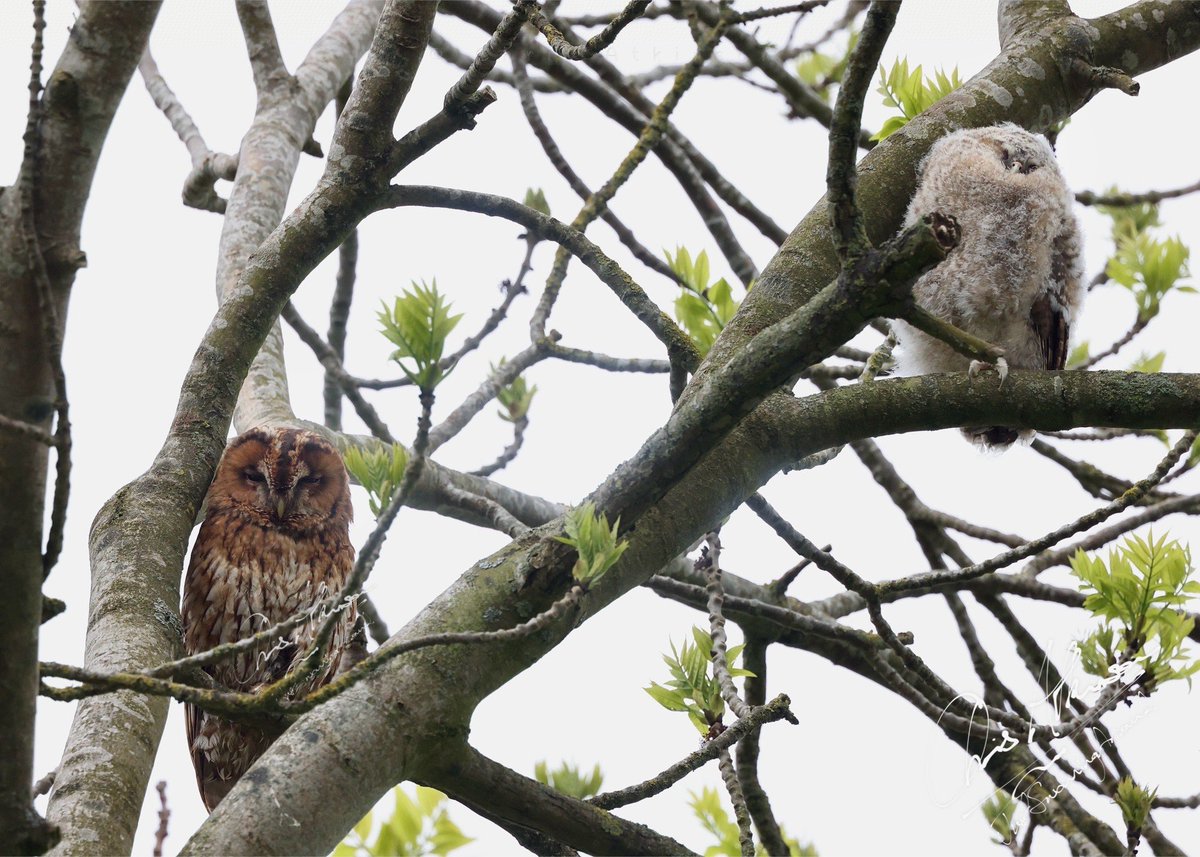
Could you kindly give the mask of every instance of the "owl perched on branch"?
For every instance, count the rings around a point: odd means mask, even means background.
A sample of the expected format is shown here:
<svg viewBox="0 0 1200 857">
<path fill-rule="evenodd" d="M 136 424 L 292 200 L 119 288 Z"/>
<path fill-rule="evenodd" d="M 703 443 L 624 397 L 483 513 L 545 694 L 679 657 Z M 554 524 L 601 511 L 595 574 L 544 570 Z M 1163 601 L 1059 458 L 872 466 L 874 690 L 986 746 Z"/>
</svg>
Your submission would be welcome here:
<svg viewBox="0 0 1200 857">
<path fill-rule="evenodd" d="M 348 478 L 339 452 L 319 435 L 305 431 L 257 428 L 238 436 L 226 448 L 207 496 L 207 514 L 195 543 L 185 581 L 182 611 L 185 647 L 189 655 L 250 636 L 315 605 L 340 591 L 352 570 L 355 555 L 347 532 L 352 515 Z M 187 705 L 186 715 L 189 746 L 204 804 L 210 812 L 284 728 L 268 720 L 235 722 Z M 219 661 L 206 668 L 216 682 L 231 690 L 253 693 L 284 676 L 313 641 L 325 615 L 314 612 L 312 618 L 281 638 Z M 355 632 L 357 613 L 353 603 L 342 606 L 327 654 L 317 671 L 294 690 L 299 696 L 327 683 L 335 674 Z"/>
<path fill-rule="evenodd" d="M 920 166 L 917 189 L 907 211 L 906 226 L 934 211 L 955 217 L 961 228 L 961 241 L 941 264 L 920 278 L 913 289 L 914 301 L 931 314 L 1004 350 L 1008 367 L 1027 369 L 1064 369 L 1070 329 L 1083 300 L 1081 235 L 1073 210 L 1073 199 L 1046 139 L 1011 124 L 955 131 L 936 142 Z M 899 319 L 893 323 L 901 346 L 899 366 L 902 375 L 975 370 L 970 359 Z M 985 446 L 1004 448 L 1035 433 L 1004 427 L 963 428 L 966 437 Z"/>
</svg>

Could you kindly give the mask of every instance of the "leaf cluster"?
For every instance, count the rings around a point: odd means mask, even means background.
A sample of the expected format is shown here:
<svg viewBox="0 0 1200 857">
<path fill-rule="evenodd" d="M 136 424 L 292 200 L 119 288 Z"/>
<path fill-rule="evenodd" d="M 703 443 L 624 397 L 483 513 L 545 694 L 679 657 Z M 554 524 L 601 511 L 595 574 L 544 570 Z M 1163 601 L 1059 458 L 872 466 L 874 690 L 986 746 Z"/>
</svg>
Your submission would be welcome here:
<svg viewBox="0 0 1200 857">
<path fill-rule="evenodd" d="M 394 808 L 390 817 L 381 818 L 378 830 L 372 834 L 376 819 L 370 811 L 334 850 L 333 857 L 418 857 L 422 855 L 445 855 L 473 841 L 472 837 L 467 837 L 449 817 L 445 806 L 446 796 L 439 791 L 421 786 L 416 786 L 414 801 L 399 787 L 393 790 Z"/>
<path fill-rule="evenodd" d="M 542 188 L 528 188 L 525 193 L 523 204 L 547 216 L 551 216 L 551 211 L 544 194 Z"/>
<path fill-rule="evenodd" d="M 858 41 L 860 33 L 857 29 L 851 32 L 844 52 L 839 56 L 824 53 L 815 50 L 799 59 L 794 66 L 796 76 L 811 89 L 816 96 L 826 103 L 830 103 L 832 87 L 840 83 L 852 52 Z"/>
<path fill-rule="evenodd" d="M 1168 680 L 1185 679 L 1200 670 L 1200 660 L 1189 658 L 1182 648 L 1195 622 L 1182 611 L 1188 599 L 1200 591 L 1200 582 L 1194 581 L 1189 548 L 1163 537 L 1156 540 L 1151 532 L 1147 539 L 1129 535 L 1120 547 L 1109 552 L 1108 561 L 1078 551 L 1071 561 L 1072 572 L 1080 579 L 1087 596 L 1083 606 L 1106 624 L 1077 645 L 1086 672 L 1103 677 L 1110 676 L 1114 667 L 1135 661 L 1144 673 L 1141 683 L 1148 692 Z"/>
<path fill-rule="evenodd" d="M 453 367 L 443 370 L 440 365 L 447 337 L 462 318 L 462 314 L 450 315 L 450 302 L 438 291 L 435 279 L 431 284 L 413 282 L 412 287 L 396 298 L 390 310 L 385 301 L 377 316 L 381 323 L 384 336 L 397 347 L 391 356 L 408 378 L 422 390 L 433 390 L 449 373 Z"/>
<path fill-rule="evenodd" d="M 1131 291 L 1137 303 L 1139 319 L 1144 322 L 1158 314 L 1162 298 L 1173 289 L 1186 293 L 1195 293 L 1195 288 L 1178 283 L 1191 275 L 1188 266 L 1190 250 L 1177 236 L 1158 240 L 1144 230 L 1131 236 L 1127 235 L 1121 239 L 1107 265 L 1106 272 L 1109 278 Z"/>
<path fill-rule="evenodd" d="M 731 285 L 723 278 L 709 284 L 709 262 L 706 251 L 701 251 L 694 261 L 686 247 L 677 247 L 674 255 L 664 249 L 668 266 L 681 279 L 683 291 L 674 304 L 676 319 L 687 333 L 702 355 L 706 355 L 725 326 L 734 316 L 740 303 L 733 299 Z"/>
<path fill-rule="evenodd" d="M 1006 845 L 1016 839 L 1016 830 L 1012 824 L 1017 807 L 1016 802 L 1010 793 L 1001 789 L 997 789 L 991 798 L 985 801 L 981 808 L 987 822 L 1000 838 L 991 840 L 1000 845 Z"/>
<path fill-rule="evenodd" d="M 350 447 L 344 456 L 345 465 L 347 469 L 368 492 L 370 509 L 374 517 L 378 517 L 401 483 L 408 461 L 407 451 L 400 444 L 393 444 L 390 449 L 376 448 L 364 451 L 358 447 Z"/>
<path fill-rule="evenodd" d="M 1099 205 L 1095 208 L 1111 220 L 1111 235 L 1115 250 L 1106 265 L 1106 277 L 1131 291 L 1137 303 L 1140 321 L 1145 322 L 1157 315 L 1162 299 L 1171 289 L 1191 294 L 1196 289 L 1178 283 L 1190 276 L 1188 265 L 1190 250 L 1178 237 L 1158 240 L 1150 232 L 1161 225 L 1157 203 L 1139 202 L 1127 205 Z M 1113 185 L 1104 192 L 1105 196 L 1121 197 L 1120 189 Z"/>
<path fill-rule="evenodd" d="M 741 857 L 740 843 L 738 826 L 730 817 L 723 804 L 719 792 L 713 788 L 705 787 L 700 793 L 690 792 L 689 805 L 705 830 L 716 839 L 716 844 L 705 849 L 705 857 L 717 857 L 722 854 L 731 857 Z M 788 848 L 788 857 L 819 857 L 816 848 L 810 844 L 801 845 L 796 839 L 788 837 L 781 827 L 781 833 Z M 767 857 L 767 850 L 759 843 L 756 848 L 756 857 Z"/>
<path fill-rule="evenodd" d="M 1113 801 L 1121 811 L 1123 819 L 1128 829 L 1132 831 L 1141 831 L 1148 817 L 1153 801 L 1157 794 L 1157 789 L 1148 790 L 1135 783 L 1131 777 L 1125 777 L 1118 782 Z"/>
<path fill-rule="evenodd" d="M 535 766 L 535 777 L 537 781 L 563 794 L 582 800 L 598 794 L 603 782 L 603 776 L 600 766 L 595 764 L 590 774 L 585 774 L 573 764 L 564 762 L 556 769 L 550 770 L 545 761 L 538 761 Z"/>
<path fill-rule="evenodd" d="M 1156 373 L 1161 371 L 1165 360 L 1166 355 L 1165 351 L 1161 351 L 1153 355 L 1143 353 L 1131 364 L 1130 371 L 1145 373 Z"/>
<path fill-rule="evenodd" d="M 609 569 L 615 565 L 628 546 L 628 542 L 618 538 L 620 518 L 609 527 L 606 515 L 601 513 L 597 516 L 594 503 L 590 502 L 570 510 L 565 516 L 564 525 L 566 536 L 555 538 L 559 541 L 572 547 L 578 552 L 578 558 L 572 570 L 573 576 L 579 583 L 587 587 L 599 580 Z"/>
<path fill-rule="evenodd" d="M 679 651 L 671 641 L 671 655 L 662 655 L 672 677 L 663 687 L 654 681 L 644 690 L 667 710 L 686 712 L 693 724 L 702 735 L 708 736 L 712 728 L 721 722 L 725 706 L 718 682 L 711 670 L 713 654 L 711 635 L 693 625 L 692 632 L 693 643 L 684 643 Z M 735 678 L 755 675 L 751 671 L 736 667 L 735 663 L 745 645 L 736 645 L 726 649 L 726 662 L 731 676 Z"/>
<path fill-rule="evenodd" d="M 876 91 L 882 95 L 884 105 L 899 110 L 901 115 L 889 117 L 871 139 L 881 141 L 897 131 L 918 115 L 962 85 L 957 68 L 953 68 L 948 76 L 942 69 L 937 69 L 930 78 L 925 77 L 922 66 L 918 65 L 910 71 L 906 57 L 894 61 L 890 72 L 880 65 L 880 84 Z"/>
<path fill-rule="evenodd" d="M 531 387 L 526 382 L 523 375 L 519 375 L 509 384 L 501 388 L 496 395 L 497 400 L 504 410 L 498 415 L 503 419 L 510 422 L 516 422 L 526 416 L 533 397 L 537 391 L 536 385 Z M 506 361 L 502 357 L 500 363 L 491 365 L 491 372 L 494 377 L 500 372 Z"/>
</svg>

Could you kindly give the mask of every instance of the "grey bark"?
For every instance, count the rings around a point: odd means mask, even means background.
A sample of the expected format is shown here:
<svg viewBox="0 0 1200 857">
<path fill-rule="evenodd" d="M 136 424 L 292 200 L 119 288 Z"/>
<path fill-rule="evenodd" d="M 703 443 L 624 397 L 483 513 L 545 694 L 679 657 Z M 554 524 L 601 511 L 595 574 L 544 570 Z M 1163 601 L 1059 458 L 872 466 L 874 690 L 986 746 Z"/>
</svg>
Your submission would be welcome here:
<svg viewBox="0 0 1200 857">
<path fill-rule="evenodd" d="M 86 261 L 79 244 L 81 221 L 104 140 L 157 13 L 159 3 L 85 3 L 43 94 L 44 118 L 38 130 L 33 208 L 37 235 L 48 274 L 58 320 L 65 319 L 74 274 Z M 0 607 L 0 723 L 0 843 L 9 851 L 40 854 L 52 841 L 50 828 L 34 812 L 31 801 L 34 717 L 38 681 L 37 649 L 42 607 L 42 523 L 45 512 L 48 447 L 23 435 L 0 431 L 0 485 L 4 485 L 4 502 L 0 506 L 0 562 L 6 591 Z M 26 251 L 19 190 L 25 169 L 15 188 L 0 188 L 0 373 L 0 414 L 48 430 L 54 412 L 55 390 L 50 371 L 33 264 Z"/>
</svg>

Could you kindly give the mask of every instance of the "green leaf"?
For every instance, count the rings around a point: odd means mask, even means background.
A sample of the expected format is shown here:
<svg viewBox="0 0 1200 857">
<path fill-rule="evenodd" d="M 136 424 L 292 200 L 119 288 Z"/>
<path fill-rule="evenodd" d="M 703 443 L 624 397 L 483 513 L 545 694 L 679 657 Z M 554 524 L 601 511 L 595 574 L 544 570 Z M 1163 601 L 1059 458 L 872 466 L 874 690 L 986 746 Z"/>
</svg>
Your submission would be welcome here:
<svg viewBox="0 0 1200 857">
<path fill-rule="evenodd" d="M 594 503 L 587 503 L 569 511 L 564 517 L 565 535 L 555 539 L 574 548 L 579 554 L 573 570 L 574 579 L 586 586 L 596 582 L 612 567 L 616 564 L 628 546 L 628 542 L 618 538 L 620 522 L 619 517 L 610 528 L 606 515 L 602 513 L 597 516 Z"/>
<path fill-rule="evenodd" d="M 1089 360 L 1090 356 L 1089 350 L 1090 346 L 1088 341 L 1082 341 L 1070 351 L 1066 363 L 1066 369 L 1073 369 L 1083 365 Z"/>
<path fill-rule="evenodd" d="M 547 216 L 551 216 L 551 211 L 544 194 L 541 188 L 534 189 L 529 187 L 525 192 L 524 201 L 524 205 L 537 211 Z"/>
<path fill-rule="evenodd" d="M 498 415 L 503 419 L 510 422 L 516 422 L 527 415 L 532 399 L 538 390 L 536 386 L 528 387 L 523 375 L 518 375 L 511 383 L 499 389 L 496 396 L 498 402 L 506 410 Z M 493 377 L 497 376 L 506 362 L 505 358 L 501 358 L 499 364 L 491 364 L 491 373 Z"/>
<path fill-rule="evenodd" d="M 1130 371 L 1145 373 L 1157 373 L 1161 371 L 1166 355 L 1165 351 L 1151 356 L 1144 353 L 1130 366 Z"/>
<path fill-rule="evenodd" d="M 559 792 L 582 800 L 599 793 L 604 778 L 599 765 L 594 765 L 590 774 L 584 774 L 575 765 L 565 762 L 553 771 L 548 771 L 545 761 L 535 764 L 535 779 Z"/>
<path fill-rule="evenodd" d="M 446 800 L 446 795 L 435 789 L 418 785 L 416 788 L 416 802 L 422 814 L 426 816 L 432 816 L 437 808 Z"/>
<path fill-rule="evenodd" d="M 421 832 L 423 815 L 418 806 L 400 789 L 395 789 L 394 793 L 395 807 L 388 825 L 397 835 L 400 840 L 407 843 L 415 843 Z"/>
<path fill-rule="evenodd" d="M 447 337 L 462 318 L 462 314 L 450 315 L 450 304 L 438 290 L 435 279 L 430 285 L 414 282 L 411 287 L 395 300 L 390 310 L 385 301 L 378 315 L 384 336 L 397 347 L 392 356 L 406 376 L 422 389 L 433 389 L 448 375 L 452 368 L 444 371 L 440 366 Z"/>
<path fill-rule="evenodd" d="M 367 840 L 372 829 L 373 824 L 372 811 L 368 812 L 352 830 L 364 843 Z"/>
<path fill-rule="evenodd" d="M 664 708 L 673 711 L 688 711 L 688 706 L 682 693 L 668 689 L 652 681 L 650 686 L 643 689 Z"/>
<path fill-rule="evenodd" d="M 1157 793 L 1157 789 L 1148 791 L 1134 782 L 1130 777 L 1125 777 L 1118 783 L 1113 800 L 1121 810 L 1123 819 L 1130 830 L 1141 830 L 1149 814 L 1152 803 Z"/>
<path fill-rule="evenodd" d="M 918 65 L 910 71 L 906 57 L 894 61 L 890 73 L 880 64 L 880 83 L 877 90 L 883 97 L 883 105 L 900 110 L 900 115 L 888 118 L 872 139 L 878 141 L 886 138 L 954 90 L 962 86 L 956 66 L 948 76 L 942 69 L 936 70 L 929 79 L 924 75 L 922 66 Z"/>
<path fill-rule="evenodd" d="M 1000 840 L 992 840 L 999 844 L 1004 845 L 1013 841 L 1016 835 L 1012 823 L 1017 807 L 1016 802 L 1009 793 L 998 788 L 992 797 L 985 801 L 982 807 L 983 814 L 992 828 L 999 836 Z"/>
<path fill-rule="evenodd" d="M 359 850 L 356 846 L 351 845 L 344 841 L 336 846 L 332 853 L 332 857 L 356 857 Z"/>
<path fill-rule="evenodd" d="M 1189 599 L 1200 589 L 1192 578 L 1194 572 L 1189 549 L 1164 537 L 1155 539 L 1151 532 L 1146 539 L 1134 535 L 1128 536 L 1120 547 L 1109 552 L 1108 561 L 1078 551 L 1071 561 L 1072 571 L 1080 580 L 1086 597 L 1083 606 L 1104 624 L 1077 645 L 1082 664 L 1088 673 L 1106 677 L 1119 664 L 1135 662 L 1144 672 L 1138 680 L 1147 693 L 1168 680 L 1189 679 L 1200 666 L 1184 649 L 1193 622 L 1186 614 Z"/>
<path fill-rule="evenodd" d="M 350 447 L 345 451 L 344 460 L 347 471 L 368 491 L 369 503 L 373 515 L 377 518 L 401 483 L 408 463 L 407 450 L 395 443 L 390 449 Z"/>
<path fill-rule="evenodd" d="M 1108 261 L 1106 272 L 1110 280 L 1130 289 L 1138 305 L 1139 319 L 1144 322 L 1158 314 L 1162 298 L 1173 288 L 1178 288 L 1181 280 L 1190 276 L 1188 265 L 1190 250 L 1178 237 L 1156 240 L 1145 231 L 1134 234 L 1125 234 L 1119 238 L 1115 253 Z"/>
</svg>

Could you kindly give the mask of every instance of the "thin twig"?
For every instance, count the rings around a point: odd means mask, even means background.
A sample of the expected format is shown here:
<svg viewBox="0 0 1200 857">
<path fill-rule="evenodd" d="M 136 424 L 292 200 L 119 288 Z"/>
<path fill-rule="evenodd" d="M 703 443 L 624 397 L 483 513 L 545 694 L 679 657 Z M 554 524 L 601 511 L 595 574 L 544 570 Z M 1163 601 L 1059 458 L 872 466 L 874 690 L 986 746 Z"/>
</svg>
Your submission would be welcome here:
<svg viewBox="0 0 1200 857">
<path fill-rule="evenodd" d="M 766 853 L 770 855 L 786 855 L 790 852 L 772 808 L 768 796 L 759 779 L 758 762 L 760 751 L 760 729 L 753 729 L 741 740 L 736 752 L 736 768 L 748 810 Z M 767 651 L 769 643 L 766 639 L 747 633 L 743 653 L 743 667 L 754 674 L 745 678 L 743 686 L 746 703 L 754 710 L 765 704 L 767 685 Z"/>
<path fill-rule="evenodd" d="M 57 775 L 57 769 L 53 769 L 34 783 L 32 790 L 32 798 L 36 798 L 42 795 L 48 794 L 54 783 Z"/>
<path fill-rule="evenodd" d="M 856 167 L 857 139 L 860 133 L 864 101 L 884 47 L 896 20 L 900 4 L 877 2 L 871 5 L 860 37 L 850 56 L 834 108 L 829 134 L 829 150 L 827 170 L 827 200 L 837 253 L 844 265 L 850 263 L 870 247 L 856 199 L 857 173 Z"/>
<path fill-rule="evenodd" d="M 1149 323 L 1149 319 L 1143 319 L 1139 317 L 1127 331 L 1109 347 L 1103 351 L 1089 357 L 1086 361 L 1076 368 L 1081 369 L 1086 369 L 1090 368 L 1106 358 L 1116 354 L 1144 330 Z"/>
<path fill-rule="evenodd" d="M 157 814 L 159 823 L 155 835 L 155 841 L 153 851 L 153 857 L 162 857 L 164 844 L 168 834 L 168 826 L 171 813 L 167 803 L 166 790 L 167 784 L 165 780 L 160 780 L 156 786 L 160 801 L 160 808 Z"/>
<path fill-rule="evenodd" d="M 769 704 L 753 709 L 746 717 L 735 722 L 714 738 L 705 742 L 702 747 L 657 775 L 639 784 L 593 797 L 587 802 L 603 809 L 611 810 L 649 798 L 664 791 L 717 756 L 721 751 L 726 750 L 767 723 L 783 719 L 793 723 L 798 722 L 789 709 L 790 701 L 787 695 L 777 695 Z"/>
<path fill-rule="evenodd" d="M 455 505 L 476 512 L 491 521 L 496 529 L 513 538 L 530 531 L 530 527 L 520 522 L 499 504 L 489 498 L 463 490 L 451 484 L 442 486 L 442 494 Z"/>
<path fill-rule="evenodd" d="M 516 458 L 522 448 L 524 441 L 525 432 L 529 424 L 528 416 L 523 415 L 512 420 L 513 432 L 513 440 L 494 461 L 469 473 L 475 476 L 488 477 L 504 468 Z"/>
<path fill-rule="evenodd" d="M 612 44 L 621 31 L 645 12 L 651 0 L 630 0 L 623 10 L 610 21 L 601 32 L 590 38 L 582 45 L 572 45 L 561 31 L 539 10 L 535 10 L 530 16 L 530 23 L 542 32 L 550 46 L 558 55 L 568 60 L 579 61 L 589 59 Z"/>
<path fill-rule="evenodd" d="M 1102 206 L 1130 206 L 1146 203 L 1154 204 L 1166 199 L 1176 198 L 1200 191 L 1200 182 L 1176 189 L 1162 191 L 1149 191 L 1137 194 L 1124 193 L 1108 194 L 1099 194 L 1089 191 L 1076 192 L 1075 197 L 1076 201 L 1083 205 Z"/>
<path fill-rule="evenodd" d="M 0 431 L 5 431 L 25 437 L 47 446 L 53 447 L 57 444 L 54 435 L 35 425 L 19 420 L 0 415 Z"/>
<path fill-rule="evenodd" d="M 526 68 L 524 46 L 519 42 L 511 53 L 513 73 L 520 101 L 526 120 L 550 162 L 578 196 L 585 201 L 592 196 L 592 192 L 566 160 L 541 116 L 534 99 L 533 90 Z M 619 239 L 639 261 L 661 274 L 679 283 L 679 276 L 660 258 L 646 248 L 607 205 L 600 217 L 616 232 Z"/>
<path fill-rule="evenodd" d="M 281 315 L 296 332 L 303 342 L 311 348 L 326 371 L 326 376 L 334 378 L 341 386 L 343 393 L 349 398 L 357 413 L 373 434 L 385 443 L 393 444 L 397 442 L 387 426 L 374 408 L 362 395 L 354 378 L 347 373 L 334 351 L 321 338 L 319 334 L 303 320 L 290 300 L 283 308 Z"/>
<path fill-rule="evenodd" d="M 665 132 L 667 120 L 683 96 L 695 80 L 700 67 L 716 48 L 727 23 L 723 17 L 701 43 L 692 59 L 676 77 L 671 89 L 656 108 L 634 146 L 604 185 L 589 197 L 571 225 L 571 229 L 581 232 L 602 213 L 608 203 L 655 147 Z M 572 254 L 564 247 L 559 250 L 531 323 L 531 337 L 536 341 L 544 338 L 545 327 L 562 285 Z"/>
<path fill-rule="evenodd" d="M 708 610 L 712 650 L 710 654 L 714 674 L 722 697 L 736 717 L 743 718 L 749 713 L 749 706 L 740 698 L 730 673 L 727 657 L 727 640 L 725 630 L 725 621 L 722 611 L 724 595 L 721 582 L 721 570 L 720 563 L 721 545 L 718 532 L 714 531 L 705 535 L 706 549 L 696 561 L 696 571 L 704 570 L 706 578 L 706 588 L 708 595 Z"/>
<path fill-rule="evenodd" d="M 358 253 L 358 231 L 356 227 L 346 236 L 338 250 L 338 268 L 329 313 L 329 325 L 326 339 L 333 353 L 344 366 L 346 333 L 355 284 Z M 330 371 L 326 370 L 323 389 L 326 427 L 339 432 L 342 426 L 342 386 Z M 335 103 L 335 122 L 339 121 L 352 92 L 353 77 L 348 77 L 338 93 Z"/>
<path fill-rule="evenodd" d="M 909 589 L 919 589 L 971 580 L 1036 554 L 1069 537 L 1101 523 L 1139 500 L 1157 484 L 1183 455 L 1190 451 L 1197 432 L 1189 431 L 1180 439 L 1149 476 L 1133 485 L 1119 497 L 1104 506 L 1090 512 L 1042 537 L 1031 541 L 1020 547 L 1002 553 L 984 562 L 958 569 L 922 573 L 877 584 L 875 588 L 879 596 Z"/>
<path fill-rule="evenodd" d="M 739 841 L 742 857 L 754 857 L 755 852 L 753 834 L 750 817 L 746 805 L 745 800 L 732 758 L 728 750 L 722 750 L 718 756 L 720 773 L 733 807 L 735 817 L 739 831 Z"/>
<path fill-rule="evenodd" d="M 65 373 L 62 361 L 62 334 L 52 288 L 37 230 L 35 199 L 39 170 L 40 125 L 44 106 L 41 99 L 42 85 L 41 81 L 45 6 L 44 0 L 33 0 L 34 34 L 31 51 L 28 112 L 19 185 L 22 236 L 24 240 L 28 263 L 35 285 L 42 326 L 43 342 L 55 392 L 56 425 L 55 429 L 56 473 L 49 531 L 42 558 L 44 579 L 58 561 L 63 545 L 67 507 L 69 503 L 72 441 Z"/>
</svg>

